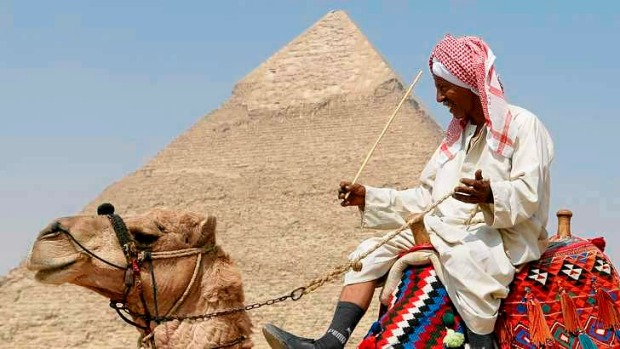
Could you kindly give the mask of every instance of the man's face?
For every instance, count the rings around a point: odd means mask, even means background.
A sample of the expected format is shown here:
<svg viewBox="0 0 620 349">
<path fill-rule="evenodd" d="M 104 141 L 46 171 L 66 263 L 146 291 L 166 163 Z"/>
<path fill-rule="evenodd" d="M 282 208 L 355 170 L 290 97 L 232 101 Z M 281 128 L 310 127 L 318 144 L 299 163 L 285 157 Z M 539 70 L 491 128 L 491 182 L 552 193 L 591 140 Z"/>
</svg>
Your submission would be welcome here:
<svg viewBox="0 0 620 349">
<path fill-rule="evenodd" d="M 481 108 L 479 97 L 472 92 L 471 90 L 455 85 L 440 77 L 433 75 L 437 94 L 436 95 L 437 102 L 442 104 L 447 107 L 454 118 L 461 120 L 466 120 L 473 116 L 477 109 Z"/>
</svg>

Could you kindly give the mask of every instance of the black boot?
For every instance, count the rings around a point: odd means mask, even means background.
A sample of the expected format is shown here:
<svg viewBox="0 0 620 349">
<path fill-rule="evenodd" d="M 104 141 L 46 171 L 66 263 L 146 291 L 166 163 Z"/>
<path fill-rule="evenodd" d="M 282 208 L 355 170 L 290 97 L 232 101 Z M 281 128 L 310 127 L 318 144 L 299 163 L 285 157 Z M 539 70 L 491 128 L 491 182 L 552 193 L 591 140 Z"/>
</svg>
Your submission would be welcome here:
<svg viewBox="0 0 620 349">
<path fill-rule="evenodd" d="M 314 340 L 306 338 L 296 336 L 290 333 L 285 331 L 274 325 L 270 324 L 266 324 L 262 330 L 263 334 L 271 348 L 276 349 L 314 349 L 315 347 Z"/>
<path fill-rule="evenodd" d="M 263 334 L 272 348 L 277 349 L 343 349 L 350 336 L 366 311 L 354 303 L 341 301 L 337 304 L 332 321 L 325 334 L 320 338 L 316 340 L 296 336 L 281 329 L 273 325 L 268 324 L 263 327 Z"/>
</svg>

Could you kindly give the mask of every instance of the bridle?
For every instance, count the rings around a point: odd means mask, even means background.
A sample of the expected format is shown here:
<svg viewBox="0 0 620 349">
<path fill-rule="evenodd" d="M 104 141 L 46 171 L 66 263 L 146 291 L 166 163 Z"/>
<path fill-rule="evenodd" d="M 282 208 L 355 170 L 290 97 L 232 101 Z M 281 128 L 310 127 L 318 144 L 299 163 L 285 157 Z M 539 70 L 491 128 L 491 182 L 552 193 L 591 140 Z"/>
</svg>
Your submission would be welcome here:
<svg viewBox="0 0 620 349">
<path fill-rule="evenodd" d="M 143 331 L 143 337 L 142 341 L 145 346 L 149 342 L 154 349 L 155 345 L 153 327 L 169 319 L 172 315 L 185 300 L 195 282 L 200 270 L 203 255 L 217 250 L 215 245 L 199 248 L 192 248 L 160 252 L 153 252 L 139 248 L 137 243 L 128 230 L 126 225 L 121 217 L 114 213 L 114 206 L 108 203 L 103 203 L 97 209 L 97 215 L 107 216 L 123 251 L 127 264 L 122 266 L 102 258 L 79 242 L 68 229 L 64 227 L 57 221 L 52 224 L 50 231 L 63 233 L 86 253 L 96 259 L 114 268 L 124 270 L 124 283 L 125 289 L 121 300 L 110 299 L 110 305 L 125 322 Z M 186 257 L 184 256 L 196 255 L 196 262 L 192 277 L 183 292 L 164 316 L 160 317 L 157 298 L 157 287 L 152 260 Z M 152 289 L 154 308 L 154 314 L 150 313 L 145 296 L 141 273 L 146 262 L 150 265 L 149 271 L 152 282 Z M 144 312 L 140 313 L 132 310 L 128 307 L 127 302 L 130 292 L 135 288 L 138 292 Z M 216 347 L 221 348 L 238 344 L 247 339 L 244 335 L 232 341 Z M 141 319 L 146 325 L 139 324 L 129 317 Z M 182 317 L 174 317 L 182 320 Z"/>
</svg>

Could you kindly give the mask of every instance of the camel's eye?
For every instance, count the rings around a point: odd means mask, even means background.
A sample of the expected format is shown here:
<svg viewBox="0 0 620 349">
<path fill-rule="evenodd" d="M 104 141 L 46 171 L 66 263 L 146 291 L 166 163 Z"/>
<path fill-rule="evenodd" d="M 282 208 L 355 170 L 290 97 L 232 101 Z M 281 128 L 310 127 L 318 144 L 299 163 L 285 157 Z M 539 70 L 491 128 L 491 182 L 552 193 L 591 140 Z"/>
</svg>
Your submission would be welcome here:
<svg viewBox="0 0 620 349">
<path fill-rule="evenodd" d="M 154 235 L 139 231 L 133 231 L 132 234 L 135 240 L 140 244 L 144 245 L 148 245 L 154 243 L 161 236 L 157 235 Z"/>
</svg>

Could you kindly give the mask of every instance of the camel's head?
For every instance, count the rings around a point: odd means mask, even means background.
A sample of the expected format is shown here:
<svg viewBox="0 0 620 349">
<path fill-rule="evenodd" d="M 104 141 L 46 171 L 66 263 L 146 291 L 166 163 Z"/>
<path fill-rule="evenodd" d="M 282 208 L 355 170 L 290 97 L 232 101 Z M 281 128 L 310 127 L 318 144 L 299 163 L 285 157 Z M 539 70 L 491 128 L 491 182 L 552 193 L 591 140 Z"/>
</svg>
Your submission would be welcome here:
<svg viewBox="0 0 620 349">
<path fill-rule="evenodd" d="M 111 298 L 122 296 L 124 289 L 124 270 L 111 266 L 85 252 L 84 247 L 102 259 L 118 266 L 125 267 L 127 262 L 114 229 L 107 216 L 95 215 L 93 216 L 76 216 L 57 219 L 40 232 L 31 250 L 28 262 L 29 269 L 35 272 L 35 276 L 38 281 L 52 284 L 71 283 L 86 287 Z M 129 234 L 135 241 L 138 249 L 155 252 L 171 251 L 215 246 L 215 217 L 205 217 L 194 213 L 155 209 L 143 215 L 131 216 L 122 216 Z M 188 257 L 154 260 L 153 267 L 162 291 L 181 292 L 192 275 L 195 265 L 195 258 Z"/>
</svg>

